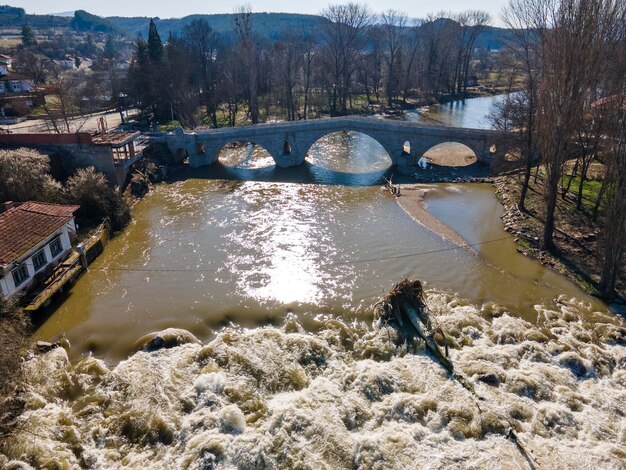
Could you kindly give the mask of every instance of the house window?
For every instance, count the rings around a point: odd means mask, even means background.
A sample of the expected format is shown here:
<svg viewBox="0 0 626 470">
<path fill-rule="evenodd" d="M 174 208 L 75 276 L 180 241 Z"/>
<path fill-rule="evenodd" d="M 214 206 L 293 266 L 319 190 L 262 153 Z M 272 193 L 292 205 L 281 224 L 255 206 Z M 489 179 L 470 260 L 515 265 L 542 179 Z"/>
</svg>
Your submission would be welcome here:
<svg viewBox="0 0 626 470">
<path fill-rule="evenodd" d="M 20 92 L 21 90 L 21 86 L 20 82 L 13 82 L 12 85 L 13 92 Z"/>
<path fill-rule="evenodd" d="M 52 257 L 53 258 L 54 258 L 60 254 L 63 250 L 62 244 L 61 241 L 60 236 L 57 236 L 49 245 Z"/>
<path fill-rule="evenodd" d="M 42 250 L 38 251 L 32 258 L 35 273 L 41 269 L 47 264 L 47 260 L 46 257 L 45 252 L 42 248 Z"/>
<path fill-rule="evenodd" d="M 25 264 L 22 264 L 12 270 L 12 274 L 15 286 L 17 287 L 27 280 L 29 276 L 27 268 Z"/>
</svg>

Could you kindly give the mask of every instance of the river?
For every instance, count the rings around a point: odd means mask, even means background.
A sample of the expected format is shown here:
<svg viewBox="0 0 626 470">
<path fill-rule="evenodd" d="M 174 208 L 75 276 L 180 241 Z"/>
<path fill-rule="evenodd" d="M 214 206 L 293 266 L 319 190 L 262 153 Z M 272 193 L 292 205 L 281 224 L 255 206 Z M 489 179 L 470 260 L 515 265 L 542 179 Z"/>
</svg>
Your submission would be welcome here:
<svg viewBox="0 0 626 470">
<path fill-rule="evenodd" d="M 546 468 L 618 468 L 626 456 L 626 328 L 598 302 L 567 280 L 516 252 L 515 244 L 500 222 L 502 209 L 488 184 L 434 184 L 426 199 L 427 209 L 461 235 L 473 249 L 455 246 L 415 222 L 380 185 L 391 161 L 377 142 L 361 134 L 333 134 L 314 145 L 303 167 L 280 170 L 263 150 L 249 145 L 224 150 L 218 166 L 182 173 L 176 181 L 160 184 L 135 206 L 132 224 L 117 236 L 39 328 L 37 338 L 52 340 L 64 334 L 72 345 L 68 355 L 62 347 L 28 362 L 29 387 L 23 432 L 9 442 L 10 455 L 27 459 L 34 466 L 72 465 L 95 468 L 412 468 L 416 466 L 489 468 L 510 462 L 510 468 L 527 468 L 528 461 Z M 394 351 L 385 332 L 372 327 L 373 305 L 387 289 L 405 277 L 422 279 L 427 285 L 429 307 L 449 337 L 452 361 L 486 399 L 478 408 L 470 394 L 448 377 L 428 355 Z M 484 98 L 428 109 L 409 117 L 479 127 L 494 98 Z M 131 354 L 140 336 L 170 327 L 188 330 L 203 341 L 157 352 Z M 506 436 L 511 428 L 521 437 L 527 456 Z"/>
<path fill-rule="evenodd" d="M 384 291 L 404 277 L 423 279 L 428 286 L 449 291 L 475 303 L 495 302 L 513 308 L 527 316 L 534 314 L 533 305 L 548 302 L 561 293 L 592 301 L 568 281 L 517 253 L 514 244 L 499 222 L 502 211 L 489 185 L 440 185 L 428 198 L 428 209 L 476 247 L 474 252 L 457 248 L 413 221 L 379 185 L 391 162 L 382 147 L 369 137 L 358 134 L 334 134 L 314 145 L 303 168 L 276 170 L 268 153 L 250 146 L 223 151 L 221 167 L 183 173 L 176 182 L 160 185 L 135 206 L 132 225 L 108 245 L 105 252 L 73 287 L 66 300 L 40 328 L 37 336 L 50 340 L 64 333 L 78 356 L 89 352 L 118 361 L 129 353 L 139 336 L 169 327 L 184 328 L 205 339 L 230 322 L 248 327 L 279 322 L 290 311 L 304 319 L 324 313 L 347 319 L 371 318 L 371 306 Z M 463 107 L 446 105 L 428 112 L 428 117 L 443 115 L 450 124 L 468 123 Z M 492 98 L 479 98 L 480 106 L 468 105 L 472 117 L 487 112 Z M 450 120 L 459 115 L 459 123 Z"/>
</svg>

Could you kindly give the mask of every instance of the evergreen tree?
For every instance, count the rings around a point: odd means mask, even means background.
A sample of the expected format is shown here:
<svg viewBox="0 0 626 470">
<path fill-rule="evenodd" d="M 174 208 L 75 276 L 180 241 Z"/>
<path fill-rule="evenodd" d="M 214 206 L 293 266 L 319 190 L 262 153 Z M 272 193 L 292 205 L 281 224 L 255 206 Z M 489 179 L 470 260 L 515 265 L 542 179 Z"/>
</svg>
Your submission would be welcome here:
<svg viewBox="0 0 626 470">
<path fill-rule="evenodd" d="M 117 50 L 116 45 L 111 34 L 108 34 L 105 42 L 103 56 L 108 59 L 114 59 L 117 54 Z"/>
<path fill-rule="evenodd" d="M 148 55 L 151 61 L 155 62 L 159 62 L 163 59 L 164 50 L 162 41 L 160 37 L 153 19 L 151 19 L 149 24 L 148 47 Z"/>
<path fill-rule="evenodd" d="M 25 25 L 23 25 L 21 31 L 21 36 L 22 44 L 27 47 L 31 46 L 36 44 L 36 42 L 33 30 L 29 26 Z"/>
</svg>

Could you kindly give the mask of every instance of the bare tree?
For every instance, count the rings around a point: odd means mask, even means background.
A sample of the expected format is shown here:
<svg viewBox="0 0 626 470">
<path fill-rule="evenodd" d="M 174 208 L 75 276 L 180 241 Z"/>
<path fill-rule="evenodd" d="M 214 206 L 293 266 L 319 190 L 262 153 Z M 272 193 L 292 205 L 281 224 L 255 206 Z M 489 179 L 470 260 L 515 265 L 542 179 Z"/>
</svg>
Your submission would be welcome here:
<svg viewBox="0 0 626 470">
<path fill-rule="evenodd" d="M 246 71 L 244 75 L 247 92 L 248 109 L 252 123 L 255 124 L 259 122 L 259 110 L 258 89 L 260 53 L 259 40 L 253 29 L 250 7 L 241 7 L 237 13 L 234 24 L 234 29 L 238 42 L 238 53 L 242 63 Z"/>
<path fill-rule="evenodd" d="M 604 227 L 602 239 L 602 260 L 601 277 L 599 287 L 600 293 L 607 298 L 612 298 L 615 293 L 615 286 L 618 275 L 623 266 L 624 254 L 624 249 L 626 245 L 626 87 L 621 93 L 612 97 L 606 106 L 608 120 L 610 124 L 607 134 L 611 144 L 611 149 L 608 161 L 606 178 L 608 182 L 607 191 L 609 195 L 606 210 Z"/>
<path fill-rule="evenodd" d="M 332 115 L 347 114 L 347 105 L 350 94 L 352 76 L 358 64 L 358 58 L 366 37 L 367 27 L 372 23 L 372 18 L 367 6 L 354 3 L 350 3 L 342 5 L 331 5 L 321 13 L 326 20 L 323 25 L 327 58 L 327 63 L 331 72 L 331 93 L 330 106 Z"/>
<path fill-rule="evenodd" d="M 218 127 L 217 118 L 217 108 L 219 101 L 217 94 L 218 77 L 217 62 L 217 55 L 219 43 L 219 35 L 213 31 L 206 20 L 202 19 L 198 19 L 193 21 L 184 28 L 184 39 L 190 47 L 193 60 L 198 70 L 202 87 L 201 91 L 202 99 L 206 113 L 214 127 Z"/>
<path fill-rule="evenodd" d="M 84 125 L 87 118 L 78 116 L 80 110 L 78 105 L 80 88 L 84 85 L 84 81 L 82 77 L 78 75 L 61 75 L 51 83 L 48 88 L 48 95 L 43 106 L 48 122 L 55 133 L 69 133 L 75 131 L 79 131 Z"/>
<path fill-rule="evenodd" d="M 396 95 L 399 82 L 398 77 L 399 73 L 398 68 L 398 64 L 402 51 L 404 31 L 407 23 L 407 18 L 405 14 L 394 10 L 388 10 L 381 15 L 381 21 L 382 29 L 386 51 L 385 60 L 387 66 L 386 91 L 388 106 L 392 106 L 393 99 Z"/>
<path fill-rule="evenodd" d="M 313 69 L 317 52 L 317 46 L 316 42 L 311 34 L 308 34 L 303 37 L 302 42 L 303 68 L 303 94 L 304 98 L 303 111 L 303 118 L 308 120 L 309 112 L 309 105 L 310 93 L 313 76 Z"/>
<path fill-rule="evenodd" d="M 451 17 L 459 23 L 460 27 L 458 34 L 457 71 L 457 93 L 466 92 L 467 88 L 467 80 L 470 63 L 473 57 L 475 44 L 478 37 L 485 29 L 488 25 L 490 21 L 490 17 L 488 13 L 478 10 L 467 10 Z"/>
<path fill-rule="evenodd" d="M 422 89 L 437 96 L 443 88 L 450 92 L 454 92 L 454 77 L 451 78 L 451 70 L 450 61 L 456 46 L 456 32 L 459 26 L 456 22 L 452 21 L 446 17 L 447 13 L 440 13 L 436 15 L 429 15 L 426 21 L 420 28 L 424 44 L 424 71 L 422 85 Z"/>
<path fill-rule="evenodd" d="M 418 68 L 421 53 L 423 53 L 423 43 L 420 32 L 420 22 L 416 20 L 412 26 L 408 28 L 408 33 L 405 38 L 407 45 L 403 50 L 405 55 L 404 62 L 405 62 L 402 99 L 406 103 L 410 89 L 415 85 L 415 81 L 413 78 L 416 74 L 415 72 Z"/>
<path fill-rule="evenodd" d="M 564 162 L 570 157 L 576 130 L 579 126 L 591 85 L 595 84 L 606 63 L 606 54 L 613 50 L 617 25 L 619 21 L 619 5 L 622 0 L 534 0 L 542 3 L 537 9 L 539 15 L 543 45 L 542 64 L 542 81 L 538 88 L 536 132 L 537 146 L 545 161 L 547 172 L 545 193 L 546 205 L 543 244 L 546 249 L 554 250 L 555 215 L 558 189 Z"/>
<path fill-rule="evenodd" d="M 286 111 L 288 120 L 295 120 L 296 118 L 298 104 L 295 92 L 298 78 L 298 74 L 303 64 L 302 36 L 295 31 L 289 30 L 283 32 L 282 39 L 277 42 L 276 47 L 276 65 L 275 69 L 279 71 L 282 86 L 280 87 L 283 107 Z"/>
<path fill-rule="evenodd" d="M 503 22 L 511 32 L 511 40 L 508 44 L 508 48 L 516 60 L 517 70 L 524 76 L 526 92 L 526 104 L 523 122 L 519 123 L 524 130 L 524 138 L 520 148 L 525 163 L 524 168 L 524 178 L 518 203 L 519 210 L 525 213 L 525 202 L 530 180 L 533 162 L 537 154 L 534 140 L 536 108 L 539 66 L 542 52 L 539 30 L 541 24 L 537 25 L 537 18 L 543 16 L 537 14 L 535 0 L 511 0 L 508 5 L 503 11 Z"/>
</svg>

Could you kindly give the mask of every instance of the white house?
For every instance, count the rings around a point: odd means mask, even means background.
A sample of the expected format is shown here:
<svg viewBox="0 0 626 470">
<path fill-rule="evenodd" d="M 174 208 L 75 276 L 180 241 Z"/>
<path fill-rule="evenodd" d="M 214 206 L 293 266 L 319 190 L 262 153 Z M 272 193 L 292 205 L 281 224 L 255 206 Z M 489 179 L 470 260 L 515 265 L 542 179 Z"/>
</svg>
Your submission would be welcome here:
<svg viewBox="0 0 626 470">
<path fill-rule="evenodd" d="M 35 91 L 35 84 L 33 78 L 25 75 L 17 73 L 12 71 L 12 59 L 8 56 L 0 54 L 0 94 L 11 93 L 30 93 Z"/>
<path fill-rule="evenodd" d="M 8 56 L 0 54 L 0 120 L 4 123 L 12 124 L 11 123 L 19 122 L 35 106 L 43 104 L 44 98 L 42 93 L 37 92 L 35 85 L 35 81 L 32 77 L 12 71 L 11 63 L 12 59 Z"/>
<path fill-rule="evenodd" d="M 2 54 L 0 54 L 0 76 L 5 75 L 11 70 L 12 57 Z"/>
<path fill-rule="evenodd" d="M 20 293 L 24 293 L 40 284 L 54 269 L 58 265 L 68 257 L 72 251 L 72 240 L 76 234 L 76 227 L 73 214 L 80 206 L 62 205 L 35 202 L 15 203 L 4 203 L 3 211 L 0 215 L 0 293 L 6 298 Z"/>
</svg>

